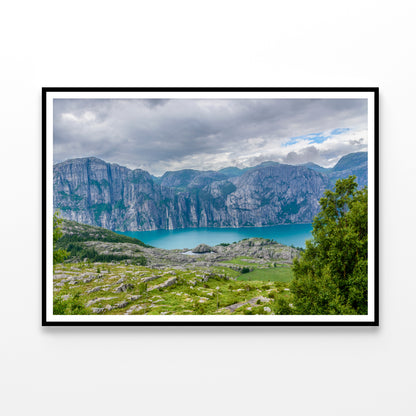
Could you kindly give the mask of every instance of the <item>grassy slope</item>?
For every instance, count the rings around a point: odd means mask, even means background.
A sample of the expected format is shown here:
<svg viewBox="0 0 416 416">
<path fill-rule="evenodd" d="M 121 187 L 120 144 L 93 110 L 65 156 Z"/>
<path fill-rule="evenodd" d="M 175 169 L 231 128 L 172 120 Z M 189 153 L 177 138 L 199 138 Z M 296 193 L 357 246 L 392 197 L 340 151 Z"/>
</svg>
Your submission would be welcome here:
<svg viewBox="0 0 416 416">
<path fill-rule="evenodd" d="M 259 267 L 257 264 L 253 264 L 252 259 L 248 257 L 238 257 L 232 260 L 226 261 L 223 263 L 229 263 L 239 265 L 243 267 L 247 267 L 251 269 L 255 269 L 247 273 L 243 273 L 237 277 L 237 280 L 244 281 L 265 281 L 286 282 L 290 282 L 293 278 L 293 274 L 292 269 L 290 266 L 282 264 L 277 264 L 276 262 L 272 262 L 263 267 Z"/>
<path fill-rule="evenodd" d="M 131 258 L 131 256 L 120 254 L 108 254 L 104 255 L 100 254 L 93 248 L 88 247 L 85 243 L 92 241 L 114 243 L 124 243 L 133 244 L 140 247 L 150 247 L 138 239 L 118 234 L 109 230 L 99 227 L 82 224 L 72 221 L 63 219 L 61 226 L 63 235 L 59 240 L 57 244 L 57 248 L 66 250 L 69 254 L 69 259 L 76 261 L 87 259 L 94 261 L 103 262 L 119 261 Z M 141 257 L 140 259 L 136 258 L 136 261 L 143 265 L 146 264 L 145 258 Z M 135 251 L 139 253 L 141 249 L 137 248 Z"/>
<path fill-rule="evenodd" d="M 203 314 L 230 314 L 229 306 L 238 303 L 261 297 L 254 305 L 245 305 L 235 310 L 232 314 L 269 314 L 263 309 L 268 306 L 273 313 L 279 313 L 279 298 L 289 302 L 291 296 L 285 283 L 253 281 L 247 282 L 231 279 L 231 275 L 235 276 L 239 273 L 223 267 L 209 273 L 203 270 L 167 270 L 163 271 L 146 267 L 120 264 L 110 264 L 68 263 L 55 266 L 54 295 L 55 313 L 62 314 L 162 314 L 198 315 Z M 171 278 L 176 278 L 178 282 L 167 288 L 151 290 L 156 285 L 164 282 Z M 145 284 L 141 283 L 148 276 L 161 276 Z M 129 285 L 126 292 L 116 292 L 123 285 Z"/>
<path fill-rule="evenodd" d="M 284 265 L 280 265 L 274 268 L 258 268 L 253 271 L 248 273 L 242 274 L 238 278 L 238 280 L 243 281 L 260 281 L 283 282 L 290 282 L 293 278 L 292 267 Z"/>
<path fill-rule="evenodd" d="M 59 242 L 60 247 L 76 251 L 74 247 L 82 250 L 68 262 L 54 266 L 54 314 L 61 314 L 224 314 L 276 314 L 287 313 L 291 299 L 288 283 L 292 277 L 291 267 L 287 264 L 240 255 L 219 264 L 209 264 L 204 267 L 191 264 L 168 264 L 153 268 L 137 261 L 137 257 L 142 255 L 147 246 L 139 240 L 130 237 L 119 235 L 110 231 L 65 220 L 62 225 L 64 235 Z M 92 242 L 106 243 L 111 254 L 105 254 L 103 262 L 97 263 L 97 252 L 91 246 Z M 151 290 L 155 286 L 161 284 L 172 278 L 176 280 L 172 286 L 166 288 Z M 250 301 L 252 303 L 233 308 L 229 306 Z M 121 292 L 116 289 L 123 285 L 128 285 L 126 290 Z M 157 276 L 154 280 L 144 283 L 144 279 Z M 242 268 L 250 268 L 250 273 L 242 273 Z M 120 248 L 126 256 L 124 261 L 120 256 Z M 253 242 L 248 241 L 250 248 Z M 90 260 L 80 262 L 85 258 Z M 128 245 L 130 251 L 125 250 Z"/>
<path fill-rule="evenodd" d="M 99 227 L 82 224 L 72 221 L 63 219 L 61 227 L 63 232 L 63 235 L 58 244 L 64 248 L 68 243 L 73 242 L 98 241 L 117 243 L 126 243 L 135 244 L 144 247 L 150 247 L 141 241 L 135 238 L 119 234 L 103 228 Z"/>
</svg>

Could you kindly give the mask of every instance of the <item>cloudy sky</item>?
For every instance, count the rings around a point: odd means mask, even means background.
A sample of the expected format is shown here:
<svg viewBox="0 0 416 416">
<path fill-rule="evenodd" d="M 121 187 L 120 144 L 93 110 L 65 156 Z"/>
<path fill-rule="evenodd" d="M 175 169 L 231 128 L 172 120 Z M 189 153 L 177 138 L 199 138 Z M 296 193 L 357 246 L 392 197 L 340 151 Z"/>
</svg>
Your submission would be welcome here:
<svg viewBox="0 0 416 416">
<path fill-rule="evenodd" d="M 54 99 L 54 163 L 74 158 L 93 156 L 134 169 L 140 168 L 158 176 L 168 170 L 191 169 L 216 170 L 229 166 L 248 167 L 270 160 L 292 164 L 311 162 L 327 167 L 333 166 L 344 154 L 367 150 L 367 100 L 357 99 L 194 99 L 149 100 L 137 99 Z"/>
</svg>

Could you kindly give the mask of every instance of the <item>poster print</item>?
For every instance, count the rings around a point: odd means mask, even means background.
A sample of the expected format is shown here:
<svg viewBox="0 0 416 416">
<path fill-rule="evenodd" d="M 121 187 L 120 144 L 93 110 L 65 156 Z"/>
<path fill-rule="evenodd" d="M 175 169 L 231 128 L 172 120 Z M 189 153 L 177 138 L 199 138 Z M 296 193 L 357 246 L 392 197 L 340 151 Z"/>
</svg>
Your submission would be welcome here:
<svg viewBox="0 0 416 416">
<path fill-rule="evenodd" d="M 378 325 L 378 88 L 254 88 L 250 89 L 158 88 L 43 88 L 43 325 Z"/>
</svg>

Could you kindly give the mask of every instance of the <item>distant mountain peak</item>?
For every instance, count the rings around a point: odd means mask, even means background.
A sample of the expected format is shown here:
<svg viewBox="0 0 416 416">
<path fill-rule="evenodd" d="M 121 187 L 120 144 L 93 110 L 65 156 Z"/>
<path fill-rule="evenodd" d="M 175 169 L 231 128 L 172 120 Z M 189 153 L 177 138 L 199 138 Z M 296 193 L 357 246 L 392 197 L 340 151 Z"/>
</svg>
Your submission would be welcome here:
<svg viewBox="0 0 416 416">
<path fill-rule="evenodd" d="M 260 164 L 255 166 L 256 167 L 264 167 L 280 165 L 281 164 L 280 162 L 272 161 L 265 161 L 261 163 Z"/>
<path fill-rule="evenodd" d="M 324 173 L 329 171 L 329 169 L 323 167 L 315 163 L 311 162 L 307 162 L 299 165 L 298 166 L 307 168 L 315 171 L 320 173 Z"/>
<path fill-rule="evenodd" d="M 368 162 L 368 152 L 354 152 L 356 153 L 352 153 L 342 156 L 335 166 L 332 169 L 332 171 L 340 171 L 357 167 L 358 166 L 364 164 Z"/>
</svg>

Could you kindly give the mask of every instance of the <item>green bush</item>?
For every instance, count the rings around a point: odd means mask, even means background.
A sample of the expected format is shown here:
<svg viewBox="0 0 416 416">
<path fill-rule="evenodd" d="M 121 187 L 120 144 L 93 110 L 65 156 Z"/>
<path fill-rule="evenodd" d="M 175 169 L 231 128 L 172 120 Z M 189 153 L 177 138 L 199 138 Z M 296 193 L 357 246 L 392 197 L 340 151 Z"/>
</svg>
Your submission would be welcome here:
<svg viewBox="0 0 416 416">
<path fill-rule="evenodd" d="M 140 284 L 139 282 L 138 288 L 139 294 L 143 294 L 147 292 L 147 288 L 148 288 L 147 282 L 141 282 Z"/>
<path fill-rule="evenodd" d="M 63 234 L 60 226 L 62 222 L 62 218 L 60 218 L 59 213 L 55 212 L 53 216 L 53 264 L 61 263 L 68 257 L 69 253 L 63 248 L 58 246 L 58 244 L 62 239 Z"/>
<path fill-rule="evenodd" d="M 80 294 L 76 292 L 73 296 L 66 300 L 64 300 L 60 297 L 54 298 L 53 303 L 53 315 L 87 315 L 89 314 L 88 310 L 84 306 L 80 299 Z"/>
<path fill-rule="evenodd" d="M 131 262 L 131 264 L 135 265 L 146 266 L 147 264 L 147 260 L 144 256 L 140 256 L 136 258 L 134 258 Z"/>
<path fill-rule="evenodd" d="M 293 309 L 290 307 L 288 298 L 280 296 L 279 298 L 278 296 L 277 300 L 273 303 L 271 308 L 273 313 L 277 315 L 289 315 L 294 314 Z"/>
</svg>

